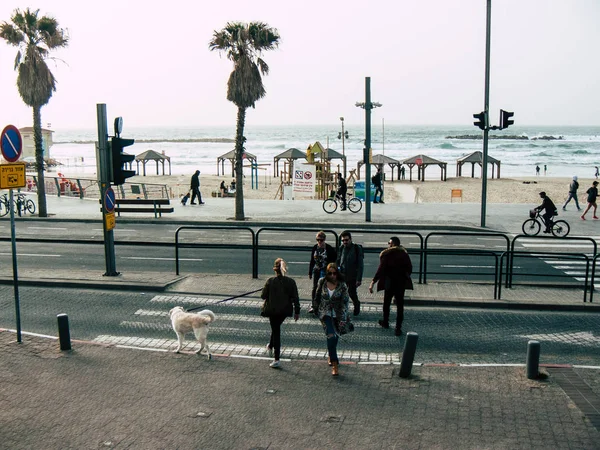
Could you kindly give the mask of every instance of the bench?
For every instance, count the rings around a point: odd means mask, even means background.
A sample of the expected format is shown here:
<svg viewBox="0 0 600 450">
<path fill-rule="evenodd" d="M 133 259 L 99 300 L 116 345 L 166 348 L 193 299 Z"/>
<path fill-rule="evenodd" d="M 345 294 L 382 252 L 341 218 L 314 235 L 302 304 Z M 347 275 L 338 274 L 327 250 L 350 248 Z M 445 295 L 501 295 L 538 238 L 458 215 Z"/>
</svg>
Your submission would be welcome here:
<svg viewBox="0 0 600 450">
<path fill-rule="evenodd" d="M 170 213 L 174 212 L 174 207 L 168 207 L 170 203 L 169 199 L 115 199 L 116 206 L 115 211 L 119 217 L 121 213 L 154 213 L 155 218 L 162 217 L 162 213 Z"/>
</svg>

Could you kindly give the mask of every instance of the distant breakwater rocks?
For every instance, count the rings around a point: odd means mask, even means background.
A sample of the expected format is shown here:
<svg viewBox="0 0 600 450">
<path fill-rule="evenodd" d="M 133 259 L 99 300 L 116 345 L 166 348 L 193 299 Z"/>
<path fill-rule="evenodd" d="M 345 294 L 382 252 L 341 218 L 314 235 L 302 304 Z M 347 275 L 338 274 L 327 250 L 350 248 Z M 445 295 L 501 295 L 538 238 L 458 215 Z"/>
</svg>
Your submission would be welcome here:
<svg viewBox="0 0 600 450">
<path fill-rule="evenodd" d="M 235 139 L 225 138 L 191 138 L 189 139 L 135 139 L 135 143 L 161 143 L 165 142 L 174 143 L 235 143 Z M 55 141 L 54 144 L 92 144 L 96 142 L 92 140 L 78 140 L 76 141 Z"/>
<path fill-rule="evenodd" d="M 530 139 L 528 136 L 520 135 L 509 135 L 505 136 L 499 135 L 489 135 L 488 138 L 490 139 L 505 140 L 545 140 L 549 141 L 554 140 L 562 140 L 565 138 L 562 136 L 544 136 L 534 137 Z M 483 135 L 459 135 L 457 136 L 446 136 L 445 139 L 470 140 L 479 140 L 483 139 Z"/>
</svg>

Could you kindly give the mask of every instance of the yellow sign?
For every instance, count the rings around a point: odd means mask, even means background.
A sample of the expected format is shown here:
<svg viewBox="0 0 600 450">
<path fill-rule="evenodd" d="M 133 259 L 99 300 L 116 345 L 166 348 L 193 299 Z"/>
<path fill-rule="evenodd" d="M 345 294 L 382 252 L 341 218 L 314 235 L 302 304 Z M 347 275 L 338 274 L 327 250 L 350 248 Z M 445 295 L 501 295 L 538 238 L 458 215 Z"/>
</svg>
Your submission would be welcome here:
<svg viewBox="0 0 600 450">
<path fill-rule="evenodd" d="M 105 214 L 106 230 L 109 231 L 114 229 L 116 224 L 115 217 L 115 213 L 114 212 Z"/>
<path fill-rule="evenodd" d="M 11 164 L 4 164 L 0 165 L 0 189 L 21 188 L 26 186 L 25 169 L 25 163 L 15 163 Z"/>
</svg>

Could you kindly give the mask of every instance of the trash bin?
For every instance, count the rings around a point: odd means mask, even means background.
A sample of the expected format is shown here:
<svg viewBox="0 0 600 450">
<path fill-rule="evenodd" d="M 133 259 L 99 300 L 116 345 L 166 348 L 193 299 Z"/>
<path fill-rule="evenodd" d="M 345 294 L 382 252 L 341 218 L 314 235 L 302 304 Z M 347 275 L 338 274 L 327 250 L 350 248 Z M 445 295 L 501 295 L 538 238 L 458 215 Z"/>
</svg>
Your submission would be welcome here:
<svg viewBox="0 0 600 450">
<path fill-rule="evenodd" d="M 362 200 L 363 201 L 365 201 L 365 181 L 359 180 L 354 182 L 354 196 Z M 370 199 L 372 203 L 374 201 L 375 191 L 375 187 L 372 183 L 371 186 L 371 195 Z"/>
</svg>

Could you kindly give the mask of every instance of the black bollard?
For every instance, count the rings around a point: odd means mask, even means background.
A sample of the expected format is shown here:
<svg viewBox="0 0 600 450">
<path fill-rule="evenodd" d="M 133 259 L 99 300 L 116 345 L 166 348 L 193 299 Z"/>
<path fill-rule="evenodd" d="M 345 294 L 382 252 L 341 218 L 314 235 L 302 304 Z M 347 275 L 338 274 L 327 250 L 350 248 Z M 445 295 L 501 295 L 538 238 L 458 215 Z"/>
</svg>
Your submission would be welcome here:
<svg viewBox="0 0 600 450">
<path fill-rule="evenodd" d="M 69 326 L 68 317 L 66 313 L 57 315 L 60 349 L 64 351 L 67 350 L 71 350 L 71 346 Z"/>
<path fill-rule="evenodd" d="M 539 378 L 539 362 L 541 346 L 539 341 L 532 340 L 528 341 L 527 354 L 526 364 L 527 378 L 530 379 L 535 379 Z"/>
<path fill-rule="evenodd" d="M 400 377 L 407 378 L 410 376 L 411 372 L 417 345 L 418 339 L 418 334 L 414 332 L 407 332 L 406 339 L 403 353 L 401 363 L 399 375 Z"/>
</svg>

